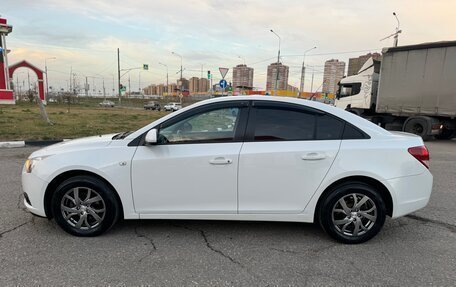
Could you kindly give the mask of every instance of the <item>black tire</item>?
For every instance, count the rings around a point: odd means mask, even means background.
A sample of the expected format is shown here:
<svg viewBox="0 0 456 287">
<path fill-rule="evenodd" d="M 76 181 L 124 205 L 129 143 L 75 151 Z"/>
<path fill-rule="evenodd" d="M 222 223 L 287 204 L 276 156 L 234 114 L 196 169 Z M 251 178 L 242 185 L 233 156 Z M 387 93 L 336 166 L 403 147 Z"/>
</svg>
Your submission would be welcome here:
<svg viewBox="0 0 456 287">
<path fill-rule="evenodd" d="M 66 180 L 58 186 L 51 200 L 53 216 L 60 227 L 65 231 L 76 236 L 88 237 L 100 235 L 110 229 L 118 220 L 121 212 L 119 203 L 112 189 L 103 181 L 95 177 L 89 176 L 76 176 Z M 89 201 L 81 201 L 78 206 L 74 200 L 76 197 L 74 188 L 78 188 L 77 196 Z M 102 220 L 97 221 L 93 214 L 95 212 L 100 212 L 95 214 Z M 84 226 L 76 227 L 80 220 Z M 74 214 L 66 219 L 64 215 Z M 70 208 L 72 211 L 63 210 L 63 208 Z M 85 215 L 86 221 L 81 219 Z M 98 200 L 97 195 L 103 200 Z M 88 195 L 94 196 L 89 199 Z M 71 196 L 73 200 L 69 199 Z M 104 209 L 104 212 L 100 211 Z"/>
<path fill-rule="evenodd" d="M 456 132 L 455 130 L 448 129 L 444 127 L 442 130 L 440 135 L 438 135 L 434 136 L 438 139 L 442 140 L 446 140 L 451 139 L 455 136 Z"/>
<path fill-rule="evenodd" d="M 362 182 L 348 182 L 335 187 L 323 200 L 320 205 L 317 216 L 321 226 L 331 237 L 340 242 L 348 244 L 356 244 L 366 242 L 375 236 L 381 229 L 384 224 L 386 217 L 386 207 L 383 199 L 378 191 L 371 186 Z M 354 194 L 360 203 L 362 198 L 367 196 L 368 200 L 356 209 L 354 204 Z M 341 210 L 345 210 L 340 203 L 340 199 L 346 202 L 346 206 L 350 211 L 348 216 L 346 212 L 341 212 Z M 371 219 L 363 216 L 370 208 L 374 210 L 366 213 Z M 355 235 L 356 224 L 358 230 Z M 335 223 L 342 222 L 338 225 Z M 375 217 L 375 220 L 370 220 Z"/>
<path fill-rule="evenodd" d="M 412 133 L 422 137 L 423 141 L 426 141 L 432 139 L 431 131 L 432 123 L 429 119 L 428 121 L 425 117 L 414 117 L 406 120 L 403 126 L 403 131 L 410 133 Z"/>
</svg>

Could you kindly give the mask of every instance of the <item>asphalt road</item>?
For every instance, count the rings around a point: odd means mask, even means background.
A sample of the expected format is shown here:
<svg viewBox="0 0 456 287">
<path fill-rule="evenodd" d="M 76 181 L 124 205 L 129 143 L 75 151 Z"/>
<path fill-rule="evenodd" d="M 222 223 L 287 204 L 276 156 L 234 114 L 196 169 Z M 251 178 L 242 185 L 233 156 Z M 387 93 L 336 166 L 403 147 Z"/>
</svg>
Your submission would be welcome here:
<svg viewBox="0 0 456 287">
<path fill-rule="evenodd" d="M 53 221 L 34 217 L 24 209 L 21 196 L 20 173 L 24 160 L 35 148 L 0 149 L 0 286 L 91 285 L 129 286 L 136 285 L 169 286 L 344 286 L 421 286 L 426 285 L 455 286 L 456 277 L 456 141 L 437 142 L 428 142 L 431 152 L 431 170 L 434 175 L 434 189 L 430 203 L 427 207 L 409 216 L 394 220 L 388 219 L 381 233 L 369 242 L 359 245 L 342 245 L 332 240 L 313 224 L 293 223 L 192 221 L 123 221 L 107 234 L 94 238 L 80 238 L 71 236 L 62 231 Z"/>
</svg>

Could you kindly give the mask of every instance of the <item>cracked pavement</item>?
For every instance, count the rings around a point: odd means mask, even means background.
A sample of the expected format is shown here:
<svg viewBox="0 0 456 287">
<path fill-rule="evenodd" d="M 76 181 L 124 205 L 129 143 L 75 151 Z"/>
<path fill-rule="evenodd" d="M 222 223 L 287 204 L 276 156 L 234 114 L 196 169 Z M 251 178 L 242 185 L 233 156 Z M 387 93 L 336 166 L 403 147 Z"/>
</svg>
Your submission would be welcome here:
<svg viewBox="0 0 456 287">
<path fill-rule="evenodd" d="M 24 209 L 21 196 L 20 173 L 24 160 L 36 148 L 0 149 L 0 276 L 0 286 L 70 285 L 125 286 L 307 286 L 419 286 L 427 285 L 453 286 L 456 279 L 456 141 L 427 142 L 431 152 L 431 170 L 434 175 L 434 190 L 429 205 L 420 211 L 396 220 L 387 219 L 385 226 L 378 236 L 365 244 L 357 245 L 342 245 L 332 240 L 320 229 L 312 224 L 265 222 L 151 220 L 122 221 L 105 235 L 93 238 L 79 238 L 66 234 L 51 220 L 34 217 Z"/>
</svg>

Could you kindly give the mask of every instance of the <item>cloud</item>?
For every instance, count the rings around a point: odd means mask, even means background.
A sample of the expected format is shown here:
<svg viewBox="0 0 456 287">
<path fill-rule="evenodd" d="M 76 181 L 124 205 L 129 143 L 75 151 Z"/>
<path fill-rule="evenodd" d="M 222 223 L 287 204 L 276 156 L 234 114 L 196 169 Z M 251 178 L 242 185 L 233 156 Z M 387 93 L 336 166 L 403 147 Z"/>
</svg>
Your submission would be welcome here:
<svg viewBox="0 0 456 287">
<path fill-rule="evenodd" d="M 131 66 L 149 63 L 152 71 L 143 74 L 145 80 L 156 83 L 164 79 L 165 69 L 157 63 L 165 62 L 173 72 L 169 79 L 176 78 L 174 73 L 181 61 L 170 53 L 174 50 L 184 56 L 184 65 L 189 69 L 183 74 L 190 77 L 201 73 L 189 71 L 204 64 L 205 69 L 216 71 L 219 66 L 233 67 L 242 61 L 238 56 L 245 58 L 247 63 L 254 63 L 256 86 L 265 87 L 266 67 L 272 60 L 262 61 L 276 56 L 277 50 L 277 38 L 268 31 L 273 28 L 281 36 L 281 47 L 284 63 L 290 66 L 290 81 L 293 85 L 299 81 L 303 51 L 316 45 L 318 49 L 306 56 L 306 64 L 316 70 L 314 86 L 318 86 L 322 77 L 320 70 L 326 59 L 335 58 L 348 62 L 348 58 L 362 53 L 342 54 L 330 54 L 334 52 L 369 50 L 374 51 L 391 44 L 392 40 L 378 41 L 395 29 L 396 21 L 392 15 L 393 10 L 399 14 L 403 31 L 398 42 L 405 44 L 454 39 L 454 34 L 456 2 L 449 0 L 428 1 L 422 0 L 388 1 L 345 1 L 291 0 L 285 1 L 263 0 L 248 1 L 200 0 L 178 1 L 138 0 L 133 1 L 115 0 L 41 0 L 4 0 L 1 5 L 14 21 L 14 31 L 7 40 L 14 49 L 11 58 L 26 57 L 41 63 L 44 55 L 57 56 L 58 60 L 53 63 L 55 69 L 67 71 L 72 65 L 83 73 L 102 72 L 108 77 L 116 67 L 116 48 L 121 48 L 122 66 Z M 306 78 L 306 86 L 310 87 L 311 73 Z M 317 56 L 311 54 L 327 54 Z"/>
</svg>

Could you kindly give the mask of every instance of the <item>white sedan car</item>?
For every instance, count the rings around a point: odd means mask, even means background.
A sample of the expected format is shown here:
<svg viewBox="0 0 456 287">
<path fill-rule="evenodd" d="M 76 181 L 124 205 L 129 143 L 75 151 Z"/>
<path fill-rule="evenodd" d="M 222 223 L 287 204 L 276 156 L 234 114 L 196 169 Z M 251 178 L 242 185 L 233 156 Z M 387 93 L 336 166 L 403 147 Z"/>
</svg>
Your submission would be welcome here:
<svg viewBox="0 0 456 287">
<path fill-rule="evenodd" d="M 134 132 L 98 136 L 63 142 L 34 152 L 25 163 L 22 174 L 25 206 L 34 214 L 54 219 L 65 231 L 78 236 L 95 236 L 107 231 L 120 219 L 196 219 L 318 222 L 329 235 L 343 243 L 360 243 L 368 240 L 379 232 L 388 216 L 396 218 L 423 208 L 429 202 L 433 178 L 429 170 L 429 154 L 420 137 L 410 134 L 389 132 L 351 113 L 320 103 L 299 99 L 256 96 L 240 96 L 213 99 L 200 102 L 168 115 Z"/>
</svg>

